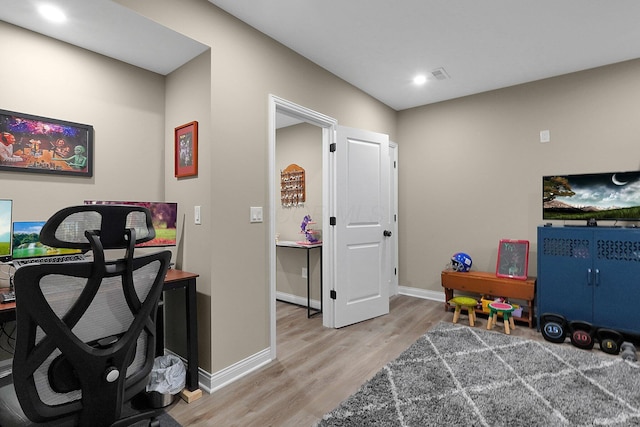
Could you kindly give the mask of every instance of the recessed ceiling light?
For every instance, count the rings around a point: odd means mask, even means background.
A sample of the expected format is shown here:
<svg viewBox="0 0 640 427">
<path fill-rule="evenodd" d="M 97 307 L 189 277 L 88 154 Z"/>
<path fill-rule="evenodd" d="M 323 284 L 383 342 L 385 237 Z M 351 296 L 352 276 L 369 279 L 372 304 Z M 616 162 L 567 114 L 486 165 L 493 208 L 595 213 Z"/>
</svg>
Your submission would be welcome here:
<svg viewBox="0 0 640 427">
<path fill-rule="evenodd" d="M 39 12 L 43 17 L 52 22 L 61 23 L 66 21 L 66 15 L 59 7 L 48 4 L 43 4 L 38 7 Z"/>
<path fill-rule="evenodd" d="M 427 77 L 424 75 L 417 75 L 413 80 L 414 84 L 418 85 L 422 85 L 426 83 L 427 81 Z"/>
</svg>

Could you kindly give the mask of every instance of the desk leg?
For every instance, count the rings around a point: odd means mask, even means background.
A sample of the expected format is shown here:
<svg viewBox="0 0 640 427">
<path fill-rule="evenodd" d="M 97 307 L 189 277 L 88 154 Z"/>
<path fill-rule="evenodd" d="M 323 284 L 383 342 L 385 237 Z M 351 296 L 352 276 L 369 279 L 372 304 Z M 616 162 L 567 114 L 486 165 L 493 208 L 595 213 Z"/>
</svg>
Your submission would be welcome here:
<svg viewBox="0 0 640 427">
<path fill-rule="evenodd" d="M 310 267 L 310 253 L 311 249 L 307 248 L 307 304 L 308 318 L 312 317 L 323 312 L 323 288 L 322 265 L 322 247 L 318 247 L 320 251 L 319 259 L 320 263 L 320 310 L 314 309 L 315 311 L 312 315 L 311 311 L 310 302 L 310 278 L 311 274 Z"/>
<path fill-rule="evenodd" d="M 445 311 L 448 311 L 451 307 L 448 302 L 450 300 L 453 298 L 453 289 L 445 288 L 444 287 L 445 298 L 444 307 Z"/>
<path fill-rule="evenodd" d="M 307 317 L 309 318 L 311 317 L 310 296 L 310 278 L 311 274 L 310 267 L 310 250 L 306 248 L 307 264 L 307 312 Z"/>
<path fill-rule="evenodd" d="M 320 262 L 320 313 L 324 312 L 323 311 L 323 275 L 322 277 L 323 271 L 323 253 L 322 255 L 323 250 L 321 246 L 320 248 L 320 252 L 319 256 Z"/>
<path fill-rule="evenodd" d="M 164 348 L 165 344 L 164 337 L 164 309 L 163 292 L 160 299 L 157 309 L 156 318 L 156 347 L 155 351 L 156 357 L 164 355 Z"/>
<path fill-rule="evenodd" d="M 193 391 L 199 389 L 198 374 L 198 342 L 197 319 L 196 279 L 190 279 L 186 289 L 186 295 L 187 337 L 187 352 L 188 362 L 186 386 L 188 390 Z"/>
</svg>

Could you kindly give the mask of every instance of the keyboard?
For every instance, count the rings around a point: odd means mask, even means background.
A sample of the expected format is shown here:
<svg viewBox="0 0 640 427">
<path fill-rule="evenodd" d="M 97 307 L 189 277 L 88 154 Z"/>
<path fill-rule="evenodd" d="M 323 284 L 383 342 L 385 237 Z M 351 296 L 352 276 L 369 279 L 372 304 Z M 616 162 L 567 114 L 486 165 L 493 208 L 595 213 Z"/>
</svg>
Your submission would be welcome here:
<svg viewBox="0 0 640 427">
<path fill-rule="evenodd" d="M 14 302 L 15 300 L 15 293 L 12 291 L 9 292 L 0 294 L 0 303 L 7 303 Z"/>
<path fill-rule="evenodd" d="M 79 262 L 87 260 L 84 254 L 69 254 L 67 255 L 62 255 L 46 257 L 34 258 L 29 258 L 17 260 L 13 260 L 12 263 L 16 269 L 29 264 L 38 263 L 42 264 L 45 263 L 56 263 Z"/>
</svg>

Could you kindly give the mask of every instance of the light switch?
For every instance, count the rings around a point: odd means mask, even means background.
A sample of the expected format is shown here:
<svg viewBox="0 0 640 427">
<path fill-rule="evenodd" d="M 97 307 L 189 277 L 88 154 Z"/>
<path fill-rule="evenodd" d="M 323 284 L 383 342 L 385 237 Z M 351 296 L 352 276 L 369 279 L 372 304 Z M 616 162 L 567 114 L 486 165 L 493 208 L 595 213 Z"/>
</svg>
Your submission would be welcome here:
<svg viewBox="0 0 640 427">
<path fill-rule="evenodd" d="M 194 221 L 196 225 L 201 225 L 201 207 L 199 206 L 194 206 Z"/>
<path fill-rule="evenodd" d="M 263 222 L 263 208 L 261 207 L 250 207 L 250 222 L 253 223 L 259 223 Z"/>
</svg>

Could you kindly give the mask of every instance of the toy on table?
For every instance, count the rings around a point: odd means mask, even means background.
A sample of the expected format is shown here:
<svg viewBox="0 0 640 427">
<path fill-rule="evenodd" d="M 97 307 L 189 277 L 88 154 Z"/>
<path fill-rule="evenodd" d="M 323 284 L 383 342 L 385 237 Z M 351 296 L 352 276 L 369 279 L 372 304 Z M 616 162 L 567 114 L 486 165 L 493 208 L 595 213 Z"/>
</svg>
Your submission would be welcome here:
<svg viewBox="0 0 640 427">
<path fill-rule="evenodd" d="M 311 224 L 314 224 L 310 215 L 305 215 L 302 221 L 301 226 L 301 233 L 305 234 L 306 241 L 302 242 L 297 242 L 303 244 L 313 244 L 320 243 L 318 239 L 315 236 L 316 232 L 308 226 Z"/>
<path fill-rule="evenodd" d="M 451 258 L 450 263 L 450 269 L 459 272 L 466 272 L 470 271 L 472 265 L 472 261 L 471 257 L 467 254 L 462 252 L 459 252 L 454 254 Z"/>
</svg>

